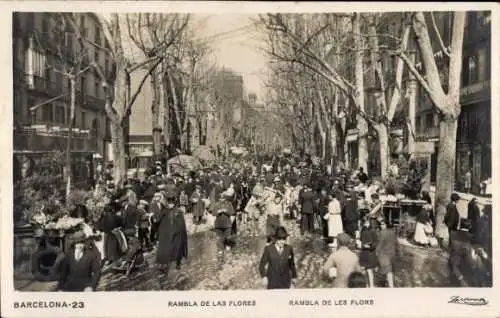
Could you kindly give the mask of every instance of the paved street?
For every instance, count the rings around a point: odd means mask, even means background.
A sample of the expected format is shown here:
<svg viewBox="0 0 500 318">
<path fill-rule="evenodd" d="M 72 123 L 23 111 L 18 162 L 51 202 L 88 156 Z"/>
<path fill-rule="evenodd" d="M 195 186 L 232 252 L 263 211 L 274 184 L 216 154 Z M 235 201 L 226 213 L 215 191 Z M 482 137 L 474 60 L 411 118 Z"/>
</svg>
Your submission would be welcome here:
<svg viewBox="0 0 500 318">
<path fill-rule="evenodd" d="M 265 243 L 264 237 L 250 237 L 246 235 L 239 236 L 236 247 L 227 255 L 227 261 L 223 264 L 218 261 L 215 247 L 216 241 L 215 233 L 209 232 L 202 232 L 191 235 L 189 243 L 189 259 L 185 262 L 180 270 L 172 269 L 167 277 L 160 275 L 153 269 L 141 271 L 129 278 L 114 274 L 104 274 L 99 289 L 112 291 L 127 290 L 166 290 L 170 289 L 183 290 L 199 289 L 203 290 L 248 289 L 262 289 L 258 273 L 258 265 Z M 402 257 L 397 261 L 396 286 L 415 287 L 444 287 L 448 285 L 447 254 L 440 250 L 418 248 L 410 245 L 402 244 Z M 321 275 L 321 269 L 328 255 L 321 238 L 317 236 L 313 239 L 301 237 L 297 226 L 286 220 L 286 227 L 290 234 L 289 242 L 294 248 L 296 255 L 296 264 L 298 272 L 297 288 L 328 288 L 332 285 L 327 279 Z M 149 261 L 154 263 L 154 255 L 149 255 Z"/>
<path fill-rule="evenodd" d="M 243 228 L 235 247 L 227 256 L 224 264 L 217 259 L 215 233 L 206 230 L 206 226 L 201 226 L 196 229 L 187 217 L 189 232 L 194 233 L 189 236 L 189 258 L 183 261 L 181 270 L 171 269 L 167 276 L 158 272 L 151 266 L 132 274 L 127 278 L 120 274 L 108 272 L 103 273 L 98 290 L 103 291 L 150 290 L 190 290 L 263 289 L 258 273 L 258 263 L 265 244 L 265 236 L 255 237 L 249 236 Z M 395 286 L 414 287 L 448 287 L 447 253 L 438 249 L 423 249 L 403 242 L 401 246 L 402 256 L 397 260 L 395 278 Z M 285 225 L 290 234 L 289 242 L 294 248 L 296 256 L 296 264 L 298 272 L 297 288 L 328 288 L 332 285 L 329 280 L 321 275 L 321 268 L 329 254 L 318 234 L 313 239 L 300 236 L 298 226 L 290 221 L 285 221 Z M 25 280 L 16 282 L 16 287 L 22 290 L 46 290 L 54 287 L 54 283 L 36 283 Z M 154 252 L 147 255 L 148 263 L 154 264 Z"/>
</svg>

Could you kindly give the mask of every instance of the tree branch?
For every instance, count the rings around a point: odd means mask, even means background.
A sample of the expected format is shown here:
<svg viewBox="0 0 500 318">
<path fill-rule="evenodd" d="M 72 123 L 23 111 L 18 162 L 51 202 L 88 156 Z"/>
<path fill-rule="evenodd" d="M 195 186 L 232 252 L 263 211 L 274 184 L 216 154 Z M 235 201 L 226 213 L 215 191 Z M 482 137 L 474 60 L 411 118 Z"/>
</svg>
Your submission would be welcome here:
<svg viewBox="0 0 500 318">
<path fill-rule="evenodd" d="M 143 86 L 148 78 L 158 66 L 161 62 L 163 58 L 160 58 L 150 67 L 148 72 L 144 75 L 139 84 L 139 85 L 133 95 L 131 95 L 130 100 L 128 100 L 124 113 L 126 114 L 130 112 L 131 108 L 137 97 L 141 91 Z"/>
<path fill-rule="evenodd" d="M 430 14 L 434 30 L 437 37 L 439 43 L 443 52 L 446 56 L 450 57 L 450 52 L 448 48 L 445 45 L 442 38 L 439 30 L 436 23 L 434 15 L 434 12 L 431 11 L 429 14 Z"/>
</svg>

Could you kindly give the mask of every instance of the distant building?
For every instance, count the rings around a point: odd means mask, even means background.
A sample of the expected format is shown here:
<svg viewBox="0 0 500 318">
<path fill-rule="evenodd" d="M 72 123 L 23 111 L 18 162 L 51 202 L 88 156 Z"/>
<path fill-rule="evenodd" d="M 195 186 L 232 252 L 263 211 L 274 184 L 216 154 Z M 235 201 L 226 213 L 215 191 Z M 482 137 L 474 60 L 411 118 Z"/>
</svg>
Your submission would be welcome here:
<svg viewBox="0 0 500 318">
<path fill-rule="evenodd" d="M 14 123 L 14 152 L 44 152 L 57 150 L 64 151 L 66 147 L 70 115 L 69 79 L 50 66 L 63 63 L 67 66 L 72 66 L 76 58 L 81 56 L 75 35 L 70 26 L 65 30 L 60 29 L 61 17 L 58 13 L 42 12 L 13 13 L 13 85 L 14 99 L 13 103 Z M 93 153 L 95 157 L 110 159 L 109 150 L 110 136 L 105 111 L 105 99 L 100 77 L 90 69 L 77 80 L 75 118 L 73 137 L 73 152 Z M 74 13 L 73 16 L 84 38 L 92 44 L 91 49 L 84 62 L 95 61 L 110 80 L 114 77 L 114 69 L 112 59 L 108 56 L 107 43 L 98 18 L 94 13 Z"/>
</svg>

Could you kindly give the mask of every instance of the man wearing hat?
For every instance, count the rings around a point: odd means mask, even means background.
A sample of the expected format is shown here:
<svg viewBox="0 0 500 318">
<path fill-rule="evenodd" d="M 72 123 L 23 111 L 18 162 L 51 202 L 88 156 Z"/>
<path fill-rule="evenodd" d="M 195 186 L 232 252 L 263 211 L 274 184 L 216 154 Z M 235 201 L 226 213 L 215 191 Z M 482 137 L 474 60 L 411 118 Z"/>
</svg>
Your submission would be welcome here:
<svg viewBox="0 0 500 318">
<path fill-rule="evenodd" d="M 276 229 L 274 244 L 268 245 L 265 248 L 259 264 L 259 271 L 264 285 L 266 285 L 268 289 L 288 289 L 291 287 L 293 280 L 297 279 L 297 274 L 295 265 L 293 248 L 289 245 L 285 243 L 288 235 L 286 229 L 281 226 Z"/>
<path fill-rule="evenodd" d="M 87 238 L 81 230 L 68 237 L 70 241 L 70 247 L 62 264 L 61 276 L 60 277 L 58 289 L 62 291 L 70 291 L 74 292 L 89 291 L 94 291 L 98 285 L 101 273 L 100 255 L 89 250 L 86 243 Z"/>
<path fill-rule="evenodd" d="M 151 202 L 148 209 L 150 213 L 151 230 L 150 231 L 150 242 L 153 246 L 157 242 L 158 236 L 158 228 L 159 224 L 158 217 L 161 211 L 164 207 L 166 203 L 164 194 L 165 184 L 160 184 L 156 186 L 156 191 L 154 194 Z"/>
<path fill-rule="evenodd" d="M 221 253 L 225 249 L 229 250 L 233 242 L 231 239 L 231 231 L 233 223 L 233 218 L 235 214 L 234 208 L 229 200 L 231 193 L 225 192 L 221 193 L 219 201 L 215 205 L 214 209 L 215 219 L 214 226 L 216 230 L 219 237 L 219 252 Z"/>
<path fill-rule="evenodd" d="M 344 288 L 348 288 L 348 277 L 354 272 L 358 272 L 362 271 L 357 254 L 350 250 L 349 247 L 353 241 L 347 233 L 341 233 L 337 236 L 338 248 L 332 252 L 323 267 L 323 272 L 334 279 L 333 287 Z"/>
<path fill-rule="evenodd" d="M 443 222 L 447 227 L 448 229 L 449 238 L 450 244 L 452 239 L 452 238 L 456 237 L 455 235 L 451 235 L 453 231 L 454 232 L 458 232 L 459 228 L 460 219 L 460 215 L 457 208 L 457 204 L 460 199 L 459 195 L 456 193 L 452 193 L 451 195 L 450 202 L 446 207 L 446 213 Z"/>
<path fill-rule="evenodd" d="M 177 191 L 173 188 L 168 188 L 165 195 L 166 203 L 157 216 L 157 221 L 159 222 L 158 231 L 158 246 L 156 258 L 156 261 L 160 269 L 167 271 L 171 262 L 176 260 L 176 268 L 180 269 L 182 258 L 187 257 L 188 252 L 187 245 L 187 231 L 184 216 L 182 211 L 177 205 Z"/>
</svg>

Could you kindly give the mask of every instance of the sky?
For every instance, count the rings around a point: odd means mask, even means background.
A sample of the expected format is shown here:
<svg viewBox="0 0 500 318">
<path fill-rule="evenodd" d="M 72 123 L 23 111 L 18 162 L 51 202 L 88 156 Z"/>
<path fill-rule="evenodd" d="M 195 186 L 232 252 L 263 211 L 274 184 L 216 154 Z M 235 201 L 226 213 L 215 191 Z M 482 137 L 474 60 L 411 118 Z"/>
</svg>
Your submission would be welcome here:
<svg viewBox="0 0 500 318">
<path fill-rule="evenodd" d="M 253 15 L 224 14 L 216 15 L 197 15 L 193 18 L 199 23 L 200 31 L 199 35 L 201 38 L 208 37 L 214 37 L 210 42 L 213 52 L 213 56 L 218 65 L 226 67 L 231 69 L 243 76 L 246 93 L 256 93 L 259 99 L 263 99 L 265 92 L 264 85 L 267 59 L 264 53 L 260 49 L 261 43 L 259 39 L 259 35 L 256 31 L 254 22 L 257 16 Z"/>
</svg>

